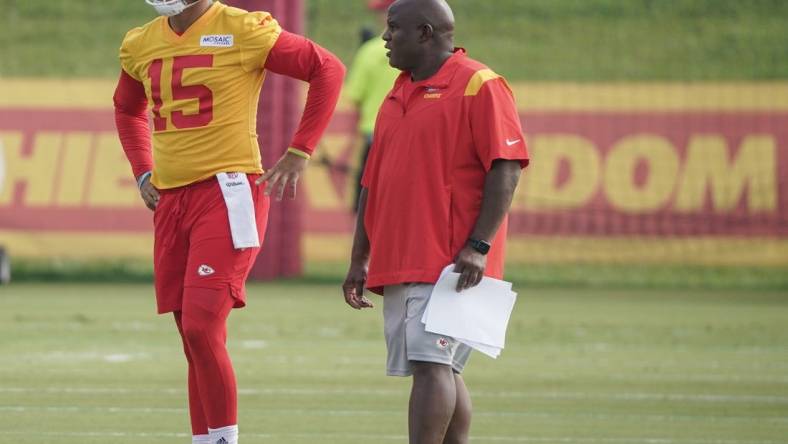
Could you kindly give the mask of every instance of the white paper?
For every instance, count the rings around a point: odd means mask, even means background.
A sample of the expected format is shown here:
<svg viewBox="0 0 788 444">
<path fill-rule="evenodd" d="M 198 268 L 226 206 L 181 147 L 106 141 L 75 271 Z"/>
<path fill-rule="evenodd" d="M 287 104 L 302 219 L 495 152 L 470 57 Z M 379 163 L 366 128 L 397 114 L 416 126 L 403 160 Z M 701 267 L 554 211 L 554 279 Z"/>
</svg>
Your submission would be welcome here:
<svg viewBox="0 0 788 444">
<path fill-rule="evenodd" d="M 235 249 L 241 249 L 260 246 L 254 204 L 247 175 L 243 173 L 218 173 L 216 176 L 226 204 L 233 243 Z"/>
<path fill-rule="evenodd" d="M 451 264 L 443 270 L 439 279 L 434 288 L 422 319 L 427 331 L 452 337 L 493 358 L 497 357 L 504 346 L 506 330 L 516 298 L 511 283 L 486 277 L 476 286 L 458 293 L 456 287 L 460 274 L 452 272 L 455 265 Z"/>
<path fill-rule="evenodd" d="M 455 338 L 460 342 L 490 357 L 496 359 L 500 355 L 502 348 L 492 346 L 483 344 L 465 339 L 459 338 Z"/>
</svg>

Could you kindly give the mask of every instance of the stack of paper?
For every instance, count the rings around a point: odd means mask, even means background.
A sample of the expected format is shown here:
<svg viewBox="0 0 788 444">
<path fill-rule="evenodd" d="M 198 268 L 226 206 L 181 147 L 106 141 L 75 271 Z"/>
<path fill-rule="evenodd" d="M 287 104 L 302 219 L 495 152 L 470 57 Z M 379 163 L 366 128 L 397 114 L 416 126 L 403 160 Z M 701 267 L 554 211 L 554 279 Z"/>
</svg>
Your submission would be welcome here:
<svg viewBox="0 0 788 444">
<path fill-rule="evenodd" d="M 443 270 L 439 279 L 434 288 L 422 319 L 427 331 L 452 337 L 465 344 L 493 358 L 497 358 L 504 346 L 506 330 L 516 298 L 511 283 L 486 277 L 476 286 L 458 293 L 456 287 L 460 275 L 453 272 L 454 264 L 450 264 Z"/>
</svg>

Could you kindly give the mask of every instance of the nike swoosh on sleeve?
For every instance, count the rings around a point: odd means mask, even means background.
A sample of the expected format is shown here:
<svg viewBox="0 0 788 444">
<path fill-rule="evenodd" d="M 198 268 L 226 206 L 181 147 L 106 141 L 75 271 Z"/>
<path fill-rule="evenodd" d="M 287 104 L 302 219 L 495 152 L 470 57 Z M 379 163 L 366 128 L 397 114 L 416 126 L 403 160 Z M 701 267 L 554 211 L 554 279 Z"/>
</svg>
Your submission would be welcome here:
<svg viewBox="0 0 788 444">
<path fill-rule="evenodd" d="M 518 140 L 511 141 L 508 139 L 506 139 L 506 142 L 507 146 L 512 146 L 522 141 L 520 140 L 522 139 L 516 139 Z"/>
</svg>

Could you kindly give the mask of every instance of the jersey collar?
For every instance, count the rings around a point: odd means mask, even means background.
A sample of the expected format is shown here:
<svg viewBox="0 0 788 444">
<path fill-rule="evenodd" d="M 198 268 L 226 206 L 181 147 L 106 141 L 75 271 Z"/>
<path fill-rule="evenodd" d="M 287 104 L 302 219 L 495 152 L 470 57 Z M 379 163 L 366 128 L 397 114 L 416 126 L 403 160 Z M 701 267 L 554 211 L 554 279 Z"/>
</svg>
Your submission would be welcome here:
<svg viewBox="0 0 788 444">
<path fill-rule="evenodd" d="M 196 32 L 198 32 L 217 14 L 223 5 L 218 1 L 214 1 L 206 11 L 180 35 L 173 31 L 168 22 L 168 17 L 162 16 L 159 18 L 164 29 L 163 32 L 167 39 L 175 43 L 181 42 Z"/>
<path fill-rule="evenodd" d="M 460 64 L 460 61 L 466 57 L 466 50 L 460 47 L 454 48 L 454 54 L 447 59 L 438 71 L 434 75 L 427 79 L 417 82 L 425 88 L 432 88 L 443 89 L 448 88 Z M 403 71 L 396 80 L 394 88 L 389 96 L 393 98 L 404 82 L 410 82 L 411 76 L 410 71 Z"/>
<path fill-rule="evenodd" d="M 461 60 L 466 57 L 466 50 L 463 48 L 454 48 L 454 54 L 447 59 L 438 71 L 438 72 L 431 77 L 421 82 L 426 87 L 438 88 L 443 89 L 449 86 L 456 72 Z"/>
</svg>

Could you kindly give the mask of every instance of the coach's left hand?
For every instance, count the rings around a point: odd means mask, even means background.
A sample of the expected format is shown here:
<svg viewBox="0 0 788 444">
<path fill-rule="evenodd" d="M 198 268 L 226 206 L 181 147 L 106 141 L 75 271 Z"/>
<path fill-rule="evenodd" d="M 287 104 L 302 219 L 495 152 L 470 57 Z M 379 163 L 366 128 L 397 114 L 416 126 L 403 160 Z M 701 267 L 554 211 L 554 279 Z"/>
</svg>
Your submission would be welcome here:
<svg viewBox="0 0 788 444">
<path fill-rule="evenodd" d="M 459 253 L 455 260 L 455 266 L 453 271 L 460 274 L 456 290 L 459 292 L 478 285 L 483 277 L 486 264 L 487 257 L 469 246 L 465 246 Z"/>
<path fill-rule="evenodd" d="M 286 152 L 273 167 L 268 170 L 256 180 L 256 186 L 268 181 L 268 183 L 265 189 L 265 195 L 270 195 L 274 191 L 276 200 L 281 201 L 287 188 L 288 198 L 294 199 L 296 195 L 297 183 L 301 173 L 306 167 L 308 160 L 290 152 Z"/>
</svg>

